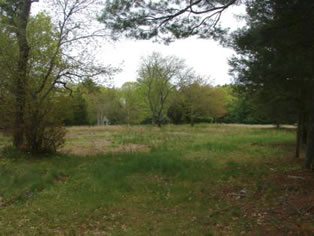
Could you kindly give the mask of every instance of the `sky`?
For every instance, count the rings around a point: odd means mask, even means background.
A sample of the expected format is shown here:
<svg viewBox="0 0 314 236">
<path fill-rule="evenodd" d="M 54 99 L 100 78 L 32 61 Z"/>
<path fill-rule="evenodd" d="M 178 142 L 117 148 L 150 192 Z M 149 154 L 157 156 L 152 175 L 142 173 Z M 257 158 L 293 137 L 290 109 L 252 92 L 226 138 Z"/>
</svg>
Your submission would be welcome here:
<svg viewBox="0 0 314 236">
<path fill-rule="evenodd" d="M 206 78 L 210 78 L 209 82 L 215 85 L 221 85 L 231 83 L 232 79 L 228 73 L 229 70 L 228 59 L 234 52 L 232 49 L 223 47 L 213 40 L 198 39 L 194 37 L 182 40 L 178 40 L 168 45 L 158 43 L 154 43 L 150 41 L 136 40 L 138 41 L 126 39 L 115 42 L 111 42 L 108 40 L 99 41 L 100 47 L 97 48 L 94 53 L 96 58 L 104 64 L 110 64 L 113 66 L 120 66 L 122 71 L 113 77 L 113 86 L 120 87 L 126 82 L 132 81 L 136 81 L 137 77 L 137 72 L 142 60 L 153 52 L 159 52 L 164 56 L 175 56 L 185 60 L 185 64 L 189 67 L 192 67 L 196 73 Z M 226 10 L 221 17 L 221 24 L 234 30 L 240 26 L 243 26 L 244 22 L 239 21 L 235 16 L 240 14 L 244 14 L 245 10 L 243 7 L 233 7 Z M 41 9 L 45 9 L 45 3 L 43 2 L 34 6 L 33 12 L 36 12 Z"/>
<path fill-rule="evenodd" d="M 136 41 L 126 40 L 119 42 L 114 45 L 103 45 L 102 50 L 98 54 L 105 63 L 109 63 L 115 65 L 122 63 L 122 67 L 123 71 L 115 76 L 114 84 L 117 86 L 121 86 L 124 82 L 131 81 L 135 81 L 137 77 L 137 70 L 139 69 L 142 59 L 147 57 L 153 52 L 159 52 L 164 56 L 172 55 L 184 59 L 186 65 L 193 68 L 197 74 L 204 76 L 205 78 L 210 77 L 210 80 L 216 84 L 223 84 L 230 83 L 230 78 L 228 75 L 228 71 L 229 67 L 226 59 L 231 56 L 233 52 L 231 49 L 224 48 L 214 41 L 195 39 L 197 38 L 188 38 L 190 39 L 179 40 L 167 46 L 162 44 L 153 43 L 150 41 Z"/>
</svg>

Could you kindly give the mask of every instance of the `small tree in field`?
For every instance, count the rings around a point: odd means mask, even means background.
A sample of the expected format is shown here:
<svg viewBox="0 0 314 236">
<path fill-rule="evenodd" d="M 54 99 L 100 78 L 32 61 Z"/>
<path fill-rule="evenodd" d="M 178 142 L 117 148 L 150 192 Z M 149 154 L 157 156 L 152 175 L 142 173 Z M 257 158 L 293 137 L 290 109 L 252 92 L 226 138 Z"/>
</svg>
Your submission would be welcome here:
<svg viewBox="0 0 314 236">
<path fill-rule="evenodd" d="M 180 77 L 180 73 L 183 69 L 183 61 L 175 57 L 162 57 L 159 53 L 154 53 L 145 59 L 140 68 L 139 73 L 138 83 L 142 86 L 144 95 L 150 111 L 152 118 L 152 122 L 160 127 L 166 115 L 167 110 L 168 106 L 169 96 L 173 90 Z"/>
</svg>

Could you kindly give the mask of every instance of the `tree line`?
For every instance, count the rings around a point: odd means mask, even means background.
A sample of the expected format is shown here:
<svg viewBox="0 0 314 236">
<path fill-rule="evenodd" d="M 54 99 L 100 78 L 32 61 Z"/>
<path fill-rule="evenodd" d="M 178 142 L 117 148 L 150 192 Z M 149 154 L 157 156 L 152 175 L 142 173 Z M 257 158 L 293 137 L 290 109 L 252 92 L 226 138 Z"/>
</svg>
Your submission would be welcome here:
<svg viewBox="0 0 314 236">
<path fill-rule="evenodd" d="M 31 7 L 39 0 L 0 0 L 0 65 L 1 69 L 0 90 L 1 128 L 12 135 L 14 145 L 21 150 L 34 152 L 55 150 L 62 142 L 64 134 L 63 123 L 79 123 L 79 118 L 92 123 L 104 124 L 104 116 L 114 123 L 122 122 L 132 124 L 146 120 L 159 126 L 169 118 L 174 123 L 188 121 L 192 126 L 197 120 L 208 119 L 223 121 L 246 120 L 247 123 L 270 121 L 277 124 L 284 122 L 298 122 L 296 157 L 301 149 L 305 145 L 306 151 L 305 167 L 310 168 L 314 158 L 314 72 L 312 63 L 314 55 L 314 13 L 314 2 L 310 0 L 225 0 L 161 1 L 113 0 L 103 1 L 103 11 L 97 18 L 105 27 L 104 31 L 98 30 L 91 32 L 87 20 L 78 13 L 85 12 L 86 17 L 99 1 L 93 0 L 52 0 L 55 17 L 42 13 L 35 16 L 31 16 Z M 234 86 L 216 88 L 205 82 L 184 65 L 180 59 L 173 57 L 163 57 L 157 53 L 144 60 L 140 68 L 137 82 L 125 84 L 121 90 L 105 88 L 93 85 L 92 79 L 99 76 L 110 75 L 115 72 L 116 68 L 100 66 L 94 63 L 77 51 L 94 37 L 109 36 L 114 39 L 124 36 L 139 39 L 151 39 L 168 43 L 176 39 L 196 36 L 215 39 L 227 46 L 234 48 L 237 54 L 230 59 L 231 73 L 236 81 Z M 247 12 L 245 18 L 247 25 L 238 31 L 230 33 L 218 24 L 225 10 L 240 4 L 244 4 Z M 72 105 L 72 118 L 67 118 L 67 110 L 62 108 Z M 88 111 L 84 117 L 76 115 L 85 107 Z M 73 103 L 67 104 L 67 97 L 73 92 Z"/>
<path fill-rule="evenodd" d="M 159 102 L 159 99 L 149 101 L 148 90 L 140 81 L 131 82 L 127 82 L 120 87 L 122 88 L 108 87 L 97 84 L 92 79 L 86 79 L 80 83 L 69 85 L 73 93 L 67 97 L 66 106 L 62 105 L 66 111 L 63 118 L 65 126 L 104 125 L 127 125 L 150 124 L 160 125 L 167 124 L 189 124 L 192 126 L 196 123 L 214 123 L 237 124 L 272 124 L 279 128 L 284 124 L 296 124 L 297 118 L 297 114 L 287 112 L 278 117 L 278 113 L 271 113 L 271 108 L 267 105 L 258 103 L 253 99 L 249 99 L 244 96 L 238 86 L 234 85 L 222 85 L 214 86 L 206 82 L 197 76 L 190 84 L 182 83 L 178 86 L 172 88 L 169 93 L 169 96 L 163 105 L 163 109 L 158 113 L 156 111 L 161 104 L 154 103 L 151 111 L 150 103 Z"/>
<path fill-rule="evenodd" d="M 67 125 L 105 125 L 108 121 L 112 124 L 154 124 L 160 127 L 162 124 L 171 123 L 177 124 L 184 123 L 190 123 L 192 127 L 195 122 L 212 122 L 226 114 L 226 110 L 228 95 L 228 90 L 222 87 L 215 87 L 194 73 L 192 69 L 187 67 L 182 59 L 172 56 L 165 57 L 156 52 L 144 59 L 139 69 L 137 82 L 127 82 L 120 88 L 111 88 L 98 85 L 89 78 L 78 84 L 74 84 L 70 86 L 73 92 L 68 103 L 68 119 L 64 120 Z"/>
</svg>

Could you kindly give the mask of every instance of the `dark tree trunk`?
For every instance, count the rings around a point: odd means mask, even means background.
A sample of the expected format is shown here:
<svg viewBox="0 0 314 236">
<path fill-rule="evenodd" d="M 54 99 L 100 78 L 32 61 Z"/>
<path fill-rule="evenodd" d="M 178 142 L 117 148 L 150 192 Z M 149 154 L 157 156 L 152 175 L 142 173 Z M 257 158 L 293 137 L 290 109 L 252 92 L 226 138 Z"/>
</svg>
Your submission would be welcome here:
<svg viewBox="0 0 314 236">
<path fill-rule="evenodd" d="M 303 117 L 303 118 L 302 134 L 300 135 L 302 135 L 301 139 L 302 143 L 300 143 L 304 146 L 305 146 L 307 142 L 308 126 L 308 119 L 309 114 L 305 114 L 304 112 Z"/>
<path fill-rule="evenodd" d="M 194 121 L 194 117 L 192 116 L 190 120 L 190 126 L 193 127 L 194 127 L 195 122 Z"/>
<path fill-rule="evenodd" d="M 26 98 L 27 82 L 27 68 L 30 49 L 28 44 L 26 32 L 28 21 L 30 14 L 31 7 L 32 1 L 30 0 L 22 0 L 17 18 L 17 31 L 16 31 L 18 43 L 19 51 L 19 56 L 17 66 L 17 73 L 15 81 L 15 97 L 16 103 L 15 107 L 16 111 L 15 116 L 14 139 L 14 144 L 17 148 L 22 149 L 24 142 L 24 118 Z"/>
<path fill-rule="evenodd" d="M 304 165 L 305 168 L 310 169 L 312 166 L 313 161 L 314 157 L 314 95 L 312 95 L 311 102 L 310 113 L 309 117 L 307 138 L 306 155 Z"/>
<path fill-rule="evenodd" d="M 304 112 L 303 111 L 299 111 L 298 120 L 297 129 L 296 146 L 296 150 L 295 157 L 298 158 L 300 157 L 300 152 L 303 141 L 302 139 L 303 137 L 304 116 Z"/>
<path fill-rule="evenodd" d="M 194 125 L 194 121 L 195 123 L 194 118 L 195 113 L 194 115 L 194 109 L 193 104 L 190 109 L 191 109 L 190 112 L 190 126 L 193 127 Z"/>
<path fill-rule="evenodd" d="M 24 116 L 25 96 L 25 92 L 23 82 L 20 78 L 15 82 L 17 82 L 16 87 L 16 103 L 15 107 L 16 111 L 15 116 L 14 138 L 14 146 L 20 149 L 22 149 L 24 141 Z"/>
</svg>

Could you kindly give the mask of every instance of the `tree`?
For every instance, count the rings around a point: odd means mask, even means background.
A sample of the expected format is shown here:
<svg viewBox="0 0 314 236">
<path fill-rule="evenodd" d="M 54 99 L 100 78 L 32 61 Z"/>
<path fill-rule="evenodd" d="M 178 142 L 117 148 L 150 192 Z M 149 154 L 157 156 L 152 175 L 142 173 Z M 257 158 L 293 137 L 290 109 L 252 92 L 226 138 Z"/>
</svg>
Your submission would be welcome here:
<svg viewBox="0 0 314 236">
<path fill-rule="evenodd" d="M 6 23 L 15 28 L 10 33 L 15 34 L 16 38 L 18 54 L 17 59 L 16 67 L 12 77 L 15 81 L 15 86 L 14 90 L 15 94 L 15 118 L 14 143 L 16 147 L 21 147 L 23 143 L 24 127 L 23 128 L 24 120 L 24 110 L 26 102 L 26 93 L 25 89 L 27 86 L 27 82 L 25 78 L 27 77 L 27 66 L 30 50 L 27 38 L 27 26 L 29 18 L 31 7 L 32 1 L 28 0 L 13 2 L 15 1 L 9 0 L 11 1 L 2 1 L 0 6 L 2 15 L 1 16 L 2 23 Z"/>
<path fill-rule="evenodd" d="M 185 109 L 184 108 L 184 99 L 183 95 L 180 90 L 181 89 L 175 88 L 169 99 L 169 105 L 167 113 L 167 117 L 169 118 L 171 122 L 175 124 L 179 124 L 184 122 Z"/>
<path fill-rule="evenodd" d="M 312 26 L 314 21 L 313 9 L 314 5 L 313 1 L 287 1 L 268 1 L 256 0 L 247 2 L 248 10 L 248 27 L 241 30 L 234 35 L 234 47 L 240 56 L 233 58 L 232 63 L 237 80 L 239 85 L 245 87 L 248 91 L 262 93 L 266 92 L 272 96 L 279 93 L 281 101 L 285 101 L 286 104 L 297 104 L 296 106 L 300 115 L 308 113 L 309 115 L 307 146 L 305 167 L 310 168 L 314 155 L 314 98 L 313 94 L 314 82 L 314 74 L 312 64 L 314 53 L 313 40 L 314 42 L 314 31 Z M 302 127 L 299 121 L 299 130 Z"/>
<path fill-rule="evenodd" d="M 224 92 L 220 88 L 216 88 L 212 86 L 202 79 L 190 73 L 185 80 L 185 82 L 181 83 L 180 92 L 183 99 L 183 106 L 185 111 L 185 115 L 191 123 L 189 124 L 193 127 L 196 119 L 213 118 L 214 120 L 220 117 L 226 113 L 225 107 L 226 105 L 226 97 Z"/>
<path fill-rule="evenodd" d="M 159 53 L 154 53 L 146 59 L 142 64 L 140 68 L 139 73 L 138 83 L 143 87 L 143 92 L 152 116 L 152 122 L 160 127 L 164 119 L 165 119 L 168 106 L 169 96 L 174 89 L 175 85 L 178 81 L 180 77 L 180 73 L 183 69 L 183 61 L 175 57 L 162 57 Z"/>
<path fill-rule="evenodd" d="M 103 87 L 98 85 L 91 80 L 87 79 L 89 80 L 83 82 L 86 87 L 87 92 L 85 96 L 88 104 L 89 116 L 89 120 L 91 124 L 95 124 L 99 126 L 105 125 L 107 119 L 106 114 L 108 111 L 108 107 L 110 103 L 110 99 L 106 94 L 106 88 Z"/>
<path fill-rule="evenodd" d="M 186 0 L 182 1 L 172 0 L 153 1 L 121 0 L 111 0 L 106 2 L 105 8 L 102 15 L 98 18 L 103 24 L 112 31 L 112 35 L 115 39 L 121 33 L 129 37 L 140 39 L 145 39 L 158 38 L 166 42 L 170 42 L 179 38 L 185 38 L 190 36 L 197 35 L 203 38 L 216 37 L 223 31 L 218 26 L 219 20 L 224 10 L 231 6 L 236 4 L 242 1 L 236 0 Z"/>
<path fill-rule="evenodd" d="M 236 86 L 234 85 L 228 85 L 222 87 L 227 95 L 226 96 L 226 110 L 227 110 L 226 114 L 222 117 L 218 119 L 218 122 L 229 123 L 248 124 L 263 123 L 263 121 L 257 119 L 254 114 L 255 112 L 255 108 L 253 103 L 243 92 L 239 92 Z"/>
<path fill-rule="evenodd" d="M 124 109 L 123 110 L 123 105 L 120 94 L 118 90 L 114 88 L 102 88 L 102 92 L 104 100 L 104 105 L 103 103 L 105 117 L 109 120 L 111 124 L 118 124 L 125 123 L 125 119 L 126 115 Z"/>
<path fill-rule="evenodd" d="M 195 118 L 199 118 L 210 115 L 209 114 L 209 109 L 210 111 L 209 104 L 209 98 L 210 100 L 209 89 L 210 89 L 207 84 L 203 84 L 201 80 L 196 80 L 191 83 L 187 85 L 180 88 L 180 92 L 182 93 L 183 98 L 183 102 L 185 110 L 185 114 L 188 118 L 191 126 L 194 126 Z"/>
<path fill-rule="evenodd" d="M 209 88 L 211 87 L 207 86 L 209 91 L 208 91 L 210 99 L 209 98 L 209 102 L 210 116 L 214 118 L 214 122 L 219 118 L 226 114 L 227 110 L 226 111 L 227 102 L 227 98 L 225 92 L 219 87 Z"/>
<path fill-rule="evenodd" d="M 75 1 L 69 0 L 53 1 L 56 10 L 58 8 L 60 18 L 56 20 L 58 23 L 54 24 L 49 16 L 41 14 L 35 17 L 30 17 L 31 7 L 35 0 L 0 0 L 0 7 L 1 35 L 3 32 L 8 35 L 9 42 L 13 45 L 11 54 L 14 59 L 12 59 L 3 84 L 8 83 L 11 106 L 6 106 L 15 108 L 11 111 L 7 110 L 7 117 L 13 117 L 12 122 L 5 123 L 5 128 L 9 130 L 13 133 L 14 139 L 13 143 L 19 149 L 33 152 L 50 151 L 55 151 L 56 145 L 62 143 L 60 140 L 64 134 L 62 127 L 62 118 L 56 110 L 62 107 L 60 102 L 65 90 L 60 87 L 68 89 L 67 82 L 76 78 L 87 77 L 93 77 L 111 72 L 110 68 L 100 67 L 93 64 L 86 66 L 80 58 L 71 52 L 71 48 L 76 42 L 96 36 L 92 33 L 86 34 L 82 34 L 80 30 L 84 28 L 79 20 L 73 18 L 82 11 L 83 11 L 94 2 L 93 0 Z M 5 58 L 9 55 L 0 55 L 1 57 Z M 4 49 L 2 53 L 8 53 Z"/>
<path fill-rule="evenodd" d="M 280 124 L 293 124 L 297 120 L 297 116 L 298 110 L 296 102 L 294 99 L 287 99 L 288 95 L 283 93 L 286 91 L 282 91 L 278 90 L 274 95 L 274 91 L 262 89 L 255 92 L 253 96 L 246 96 L 254 106 L 253 116 L 259 121 L 265 121 L 262 123 L 270 123 L 275 124 L 277 128 L 280 128 Z"/>
<path fill-rule="evenodd" d="M 124 108 L 123 97 L 118 89 L 105 87 L 101 85 L 98 85 L 90 79 L 86 79 L 85 81 L 80 84 L 80 89 L 82 93 L 83 97 L 87 103 L 88 116 L 89 124 L 96 124 L 100 126 L 110 123 L 111 124 L 120 124 L 125 122 L 126 116 Z"/>
<path fill-rule="evenodd" d="M 141 96 L 140 97 L 139 84 L 136 82 L 127 82 L 122 85 L 121 90 L 121 100 L 125 115 L 125 121 L 128 125 L 132 124 L 137 123 L 144 119 L 144 117 L 146 114 L 145 107 L 142 100 L 143 100 Z"/>
<path fill-rule="evenodd" d="M 69 109 L 70 113 L 69 117 L 65 120 L 65 124 L 68 125 L 72 126 L 83 125 L 88 125 L 89 123 L 88 118 L 87 101 L 86 101 L 80 88 L 75 88 L 77 89 L 73 92 L 72 96 L 70 96 L 68 100 L 70 100 L 70 107 Z"/>
<path fill-rule="evenodd" d="M 267 90 L 262 90 L 247 91 L 244 86 L 239 88 L 235 85 L 226 85 L 219 87 L 226 94 L 227 104 L 227 113 L 222 117 L 218 119 L 218 122 L 229 123 L 259 124 L 275 124 L 279 128 L 281 124 L 289 124 L 295 123 L 296 117 L 296 105 L 291 101 L 287 101 L 285 96 L 278 91 L 276 94 L 270 93 L 273 91 Z"/>
<path fill-rule="evenodd" d="M 89 125 L 93 124 L 102 125 L 104 124 L 103 120 L 101 120 L 101 117 L 103 117 L 100 105 L 97 104 L 101 103 L 101 91 L 100 87 L 93 79 L 89 78 L 85 78 L 78 86 L 79 89 L 81 93 L 87 104 L 88 122 Z"/>
<path fill-rule="evenodd" d="M 6 76 L 2 78 L 7 87 L 5 101 L 6 107 L 2 107 L 2 113 L 4 117 L 12 117 L 7 122 L 2 123 L 5 129 L 13 131 L 14 141 L 14 145 L 20 149 L 25 150 L 31 150 L 36 152 L 40 149 L 45 150 L 54 150 L 62 141 L 58 141 L 55 137 L 60 137 L 65 133 L 60 124 L 53 116 L 61 115 L 57 107 L 62 96 L 59 89 L 51 91 L 45 86 L 41 87 L 40 80 L 40 73 L 45 75 L 44 79 L 46 84 L 52 81 L 51 73 L 47 73 L 47 66 L 43 66 L 48 63 L 50 57 L 55 56 L 55 68 L 59 68 L 62 63 L 59 56 L 54 54 L 56 43 L 54 36 L 54 31 L 49 18 L 41 13 L 34 18 L 29 18 L 30 6 L 31 2 L 15 2 L 10 5 L 10 1 L 3 1 L 0 6 L 2 10 L 1 22 L 5 30 L 1 32 L 7 32 L 9 42 L 12 46 L 9 51 L 1 51 L 0 58 L 13 57 L 6 63 L 9 63 Z M 52 99 L 58 93 L 59 99 Z M 53 122 L 55 129 L 50 129 Z M 43 122 L 38 122 L 40 118 Z"/>
</svg>

